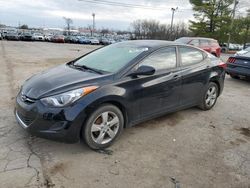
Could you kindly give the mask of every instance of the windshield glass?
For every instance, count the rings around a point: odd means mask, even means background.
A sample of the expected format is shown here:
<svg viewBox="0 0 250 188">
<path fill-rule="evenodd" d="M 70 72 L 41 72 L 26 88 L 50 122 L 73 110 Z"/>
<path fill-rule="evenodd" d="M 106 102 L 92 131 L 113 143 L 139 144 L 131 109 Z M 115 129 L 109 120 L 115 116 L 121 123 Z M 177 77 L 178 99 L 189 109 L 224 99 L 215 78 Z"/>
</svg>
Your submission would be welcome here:
<svg viewBox="0 0 250 188">
<path fill-rule="evenodd" d="M 148 48 L 138 47 L 133 47 L 128 45 L 118 44 L 114 44 L 109 46 L 101 48 L 81 58 L 74 63 L 74 65 L 81 66 L 85 66 L 94 69 L 106 72 L 113 73 L 118 71 L 122 68 L 133 59 L 143 52 L 148 50 Z"/>
</svg>

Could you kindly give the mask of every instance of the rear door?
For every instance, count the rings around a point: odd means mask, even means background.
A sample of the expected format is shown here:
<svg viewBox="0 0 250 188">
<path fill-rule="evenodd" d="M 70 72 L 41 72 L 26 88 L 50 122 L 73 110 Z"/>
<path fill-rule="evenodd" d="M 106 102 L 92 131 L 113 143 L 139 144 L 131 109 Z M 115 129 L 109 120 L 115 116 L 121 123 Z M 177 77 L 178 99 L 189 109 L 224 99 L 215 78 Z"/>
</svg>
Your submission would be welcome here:
<svg viewBox="0 0 250 188">
<path fill-rule="evenodd" d="M 180 97 L 181 79 L 177 65 L 177 59 L 176 46 L 173 47 L 168 47 L 162 48 L 158 50 L 144 59 L 138 66 L 146 65 L 154 67 L 156 71 L 154 75 L 148 76 L 142 76 L 138 79 L 140 79 L 140 85 L 142 98 L 140 101 L 140 107 L 141 117 L 143 118 L 155 115 L 156 114 L 163 113 L 167 111 L 170 111 L 180 106 L 180 102 L 179 97 Z"/>
<path fill-rule="evenodd" d="M 212 69 L 208 66 L 209 64 L 209 59 L 205 57 L 208 56 L 203 52 L 195 48 L 183 46 L 180 46 L 178 49 L 181 67 L 181 69 L 180 67 L 182 79 L 181 100 L 181 106 L 191 106 L 196 104 L 199 103 L 203 93 L 203 91 L 207 83 L 211 70 Z"/>
</svg>

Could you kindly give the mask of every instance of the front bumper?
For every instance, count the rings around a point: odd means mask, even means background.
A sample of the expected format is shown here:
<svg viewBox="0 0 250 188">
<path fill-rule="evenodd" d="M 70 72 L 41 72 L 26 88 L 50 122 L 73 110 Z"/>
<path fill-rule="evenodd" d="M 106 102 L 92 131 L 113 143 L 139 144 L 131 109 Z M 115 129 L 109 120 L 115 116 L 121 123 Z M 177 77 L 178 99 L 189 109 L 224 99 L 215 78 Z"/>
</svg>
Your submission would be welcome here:
<svg viewBox="0 0 250 188">
<path fill-rule="evenodd" d="M 15 115 L 16 119 L 20 126 L 26 130 L 32 135 L 48 139 L 69 143 L 74 143 L 80 141 L 80 133 L 82 125 L 86 118 L 86 115 L 81 105 L 76 104 L 68 107 L 62 108 L 50 108 L 46 107 L 38 100 L 33 103 L 27 102 L 22 101 L 20 94 L 16 97 Z"/>
</svg>

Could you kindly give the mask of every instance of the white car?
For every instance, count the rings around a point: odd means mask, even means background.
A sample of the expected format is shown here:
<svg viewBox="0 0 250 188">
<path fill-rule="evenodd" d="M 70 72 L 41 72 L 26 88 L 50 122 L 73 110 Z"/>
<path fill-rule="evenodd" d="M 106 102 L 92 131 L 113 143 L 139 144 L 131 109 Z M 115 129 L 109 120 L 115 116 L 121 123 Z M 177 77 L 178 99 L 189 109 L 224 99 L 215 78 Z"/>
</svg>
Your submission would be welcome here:
<svg viewBox="0 0 250 188">
<path fill-rule="evenodd" d="M 44 38 L 45 41 L 51 41 L 51 40 L 53 36 L 53 34 L 47 34 L 49 35 L 45 35 Z"/>
<path fill-rule="evenodd" d="M 44 41 L 45 40 L 44 36 L 40 33 L 34 33 L 32 37 L 34 39 L 32 40 L 39 41 Z"/>
<path fill-rule="evenodd" d="M 93 37 L 89 38 L 89 39 L 92 45 L 97 45 L 101 42 L 96 38 Z"/>
<path fill-rule="evenodd" d="M 244 49 L 235 53 L 234 56 L 240 56 L 245 54 L 250 53 L 250 47 L 248 47 Z"/>
</svg>

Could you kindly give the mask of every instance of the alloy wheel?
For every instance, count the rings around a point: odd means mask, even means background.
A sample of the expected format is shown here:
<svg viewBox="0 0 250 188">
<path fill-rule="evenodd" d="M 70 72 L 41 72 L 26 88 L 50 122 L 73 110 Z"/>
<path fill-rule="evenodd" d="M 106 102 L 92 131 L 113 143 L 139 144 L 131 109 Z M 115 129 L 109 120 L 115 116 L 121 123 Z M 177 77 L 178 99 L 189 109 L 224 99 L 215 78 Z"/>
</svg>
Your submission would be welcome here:
<svg viewBox="0 0 250 188">
<path fill-rule="evenodd" d="M 114 139 L 117 134 L 119 129 L 120 123 L 118 116 L 114 113 L 110 111 L 106 111 L 102 113 L 93 121 L 91 128 L 91 136 L 94 142 L 98 144 L 106 144 L 110 142 Z"/>
<path fill-rule="evenodd" d="M 214 105 L 216 101 L 217 95 L 217 88 L 215 86 L 211 86 L 208 90 L 206 94 L 205 102 L 208 107 L 210 107 Z"/>
</svg>

